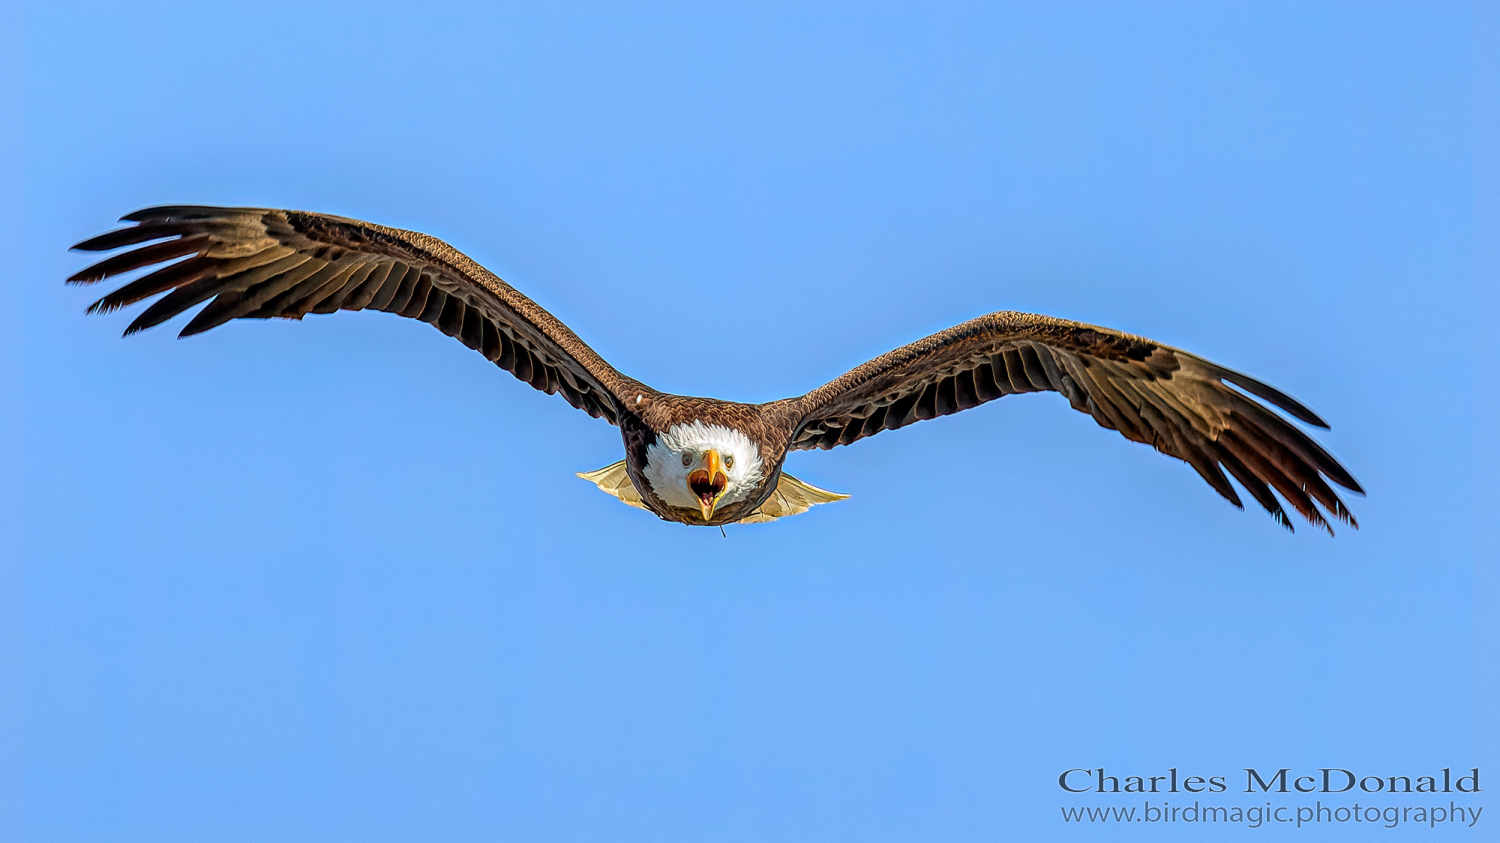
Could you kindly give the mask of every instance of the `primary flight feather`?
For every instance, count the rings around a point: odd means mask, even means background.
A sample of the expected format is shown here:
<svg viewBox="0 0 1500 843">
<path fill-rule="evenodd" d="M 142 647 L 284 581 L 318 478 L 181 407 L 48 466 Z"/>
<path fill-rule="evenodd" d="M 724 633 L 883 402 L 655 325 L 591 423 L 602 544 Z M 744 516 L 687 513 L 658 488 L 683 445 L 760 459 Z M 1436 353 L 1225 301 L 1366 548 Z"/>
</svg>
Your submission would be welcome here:
<svg viewBox="0 0 1500 843">
<path fill-rule="evenodd" d="M 431 323 L 522 380 L 622 429 L 626 458 L 611 466 L 581 475 L 618 499 L 669 520 L 702 527 L 773 520 L 844 496 L 817 489 L 782 472 L 788 451 L 837 446 L 1024 391 L 1055 391 L 1103 426 L 1188 463 L 1223 497 L 1242 507 L 1230 476 L 1280 523 L 1291 529 L 1282 499 L 1313 525 L 1332 531 L 1326 515 L 1356 525 L 1333 485 L 1362 494 L 1357 481 L 1315 441 L 1266 405 L 1315 427 L 1328 426 L 1306 407 L 1272 387 L 1183 351 L 1122 332 L 1049 317 L 1013 312 L 991 313 L 892 351 L 803 396 L 755 405 L 662 393 L 618 372 L 551 314 L 451 246 L 430 236 L 335 216 L 284 210 L 196 206 L 144 208 L 121 219 L 135 224 L 83 241 L 75 250 L 106 251 L 132 247 L 76 273 L 69 282 L 89 284 L 143 268 L 157 267 L 96 301 L 89 312 L 108 312 L 160 295 L 125 329 L 127 335 L 161 323 L 206 302 L 180 332 L 187 337 L 237 318 L 294 318 L 343 310 L 379 309 Z"/>
</svg>

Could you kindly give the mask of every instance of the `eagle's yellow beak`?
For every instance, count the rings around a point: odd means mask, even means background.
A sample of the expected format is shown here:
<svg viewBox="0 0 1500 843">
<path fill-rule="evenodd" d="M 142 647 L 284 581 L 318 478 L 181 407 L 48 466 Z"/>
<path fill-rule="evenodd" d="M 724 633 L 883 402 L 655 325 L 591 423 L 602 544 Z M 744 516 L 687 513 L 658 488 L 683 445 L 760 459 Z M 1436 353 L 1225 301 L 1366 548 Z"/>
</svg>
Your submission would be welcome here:
<svg viewBox="0 0 1500 843">
<path fill-rule="evenodd" d="M 722 458 L 718 451 L 710 449 L 705 453 L 702 467 L 690 473 L 688 477 L 688 483 L 691 493 L 698 499 L 703 519 L 707 521 L 711 519 L 718 500 L 722 497 L 727 486 L 728 478 L 724 471 Z"/>
</svg>

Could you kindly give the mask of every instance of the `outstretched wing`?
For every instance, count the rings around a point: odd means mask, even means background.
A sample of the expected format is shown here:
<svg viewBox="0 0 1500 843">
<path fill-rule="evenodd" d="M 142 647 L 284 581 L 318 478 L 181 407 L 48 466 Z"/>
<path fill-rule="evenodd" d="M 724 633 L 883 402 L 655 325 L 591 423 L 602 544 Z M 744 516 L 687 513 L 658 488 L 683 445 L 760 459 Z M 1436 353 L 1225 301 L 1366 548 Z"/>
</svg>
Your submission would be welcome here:
<svg viewBox="0 0 1500 843">
<path fill-rule="evenodd" d="M 99 252 L 133 246 L 69 277 L 71 283 L 93 283 L 138 269 L 167 264 L 120 287 L 91 305 L 89 312 L 108 312 L 165 293 L 130 324 L 125 335 L 154 326 L 208 301 L 183 329 L 181 337 L 202 332 L 236 318 L 301 318 L 307 314 L 371 308 L 429 322 L 541 391 L 561 395 L 573 406 L 617 424 L 626 396 L 649 391 L 610 366 L 561 322 L 511 286 L 441 240 L 426 235 L 335 216 L 284 210 L 195 206 L 168 206 L 143 209 L 121 219 L 134 224 L 79 243 L 74 249 Z"/>
<path fill-rule="evenodd" d="M 1318 507 L 1352 526 L 1358 526 L 1327 480 L 1358 493 L 1364 492 L 1351 474 L 1314 441 L 1251 395 L 1312 426 L 1328 426 L 1303 405 L 1265 384 L 1175 348 L 1107 329 L 1038 315 L 1002 311 L 975 319 L 880 356 L 803 397 L 785 402 L 794 449 L 830 448 L 922 420 L 955 413 L 1009 394 L 1049 390 L 1063 394 L 1075 409 L 1090 414 L 1099 424 L 1189 463 L 1214 489 L 1237 506 L 1243 506 L 1224 472 L 1235 478 L 1279 523 L 1292 527 L 1272 489 L 1311 523 L 1333 532 Z"/>
</svg>

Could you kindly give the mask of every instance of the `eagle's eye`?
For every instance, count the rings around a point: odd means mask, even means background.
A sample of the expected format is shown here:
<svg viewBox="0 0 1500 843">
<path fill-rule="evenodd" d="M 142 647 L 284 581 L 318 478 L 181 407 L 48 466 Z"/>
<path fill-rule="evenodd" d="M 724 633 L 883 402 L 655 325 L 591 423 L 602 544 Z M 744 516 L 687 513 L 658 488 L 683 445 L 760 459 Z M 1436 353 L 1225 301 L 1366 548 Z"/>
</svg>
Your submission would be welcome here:
<svg viewBox="0 0 1500 843">
<path fill-rule="evenodd" d="M 683 454 L 682 459 L 682 466 L 686 467 L 690 466 L 691 462 L 691 456 L 687 454 Z"/>
<path fill-rule="evenodd" d="M 725 457 L 724 464 L 726 468 L 733 468 L 734 462 L 734 455 L 729 455 Z"/>
</svg>

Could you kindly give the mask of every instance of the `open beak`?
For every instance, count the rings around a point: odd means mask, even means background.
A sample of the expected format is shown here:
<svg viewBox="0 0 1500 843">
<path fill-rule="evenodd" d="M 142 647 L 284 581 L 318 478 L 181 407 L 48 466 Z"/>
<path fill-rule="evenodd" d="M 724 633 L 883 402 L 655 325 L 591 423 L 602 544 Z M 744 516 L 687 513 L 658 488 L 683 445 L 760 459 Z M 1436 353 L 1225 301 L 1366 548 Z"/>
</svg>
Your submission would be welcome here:
<svg viewBox="0 0 1500 843">
<path fill-rule="evenodd" d="M 698 500 L 703 518 L 706 522 L 711 519 L 718 501 L 726 489 L 728 480 L 723 468 L 722 458 L 717 450 L 710 450 L 705 453 L 702 467 L 690 473 L 688 483 L 691 492 Z"/>
</svg>

